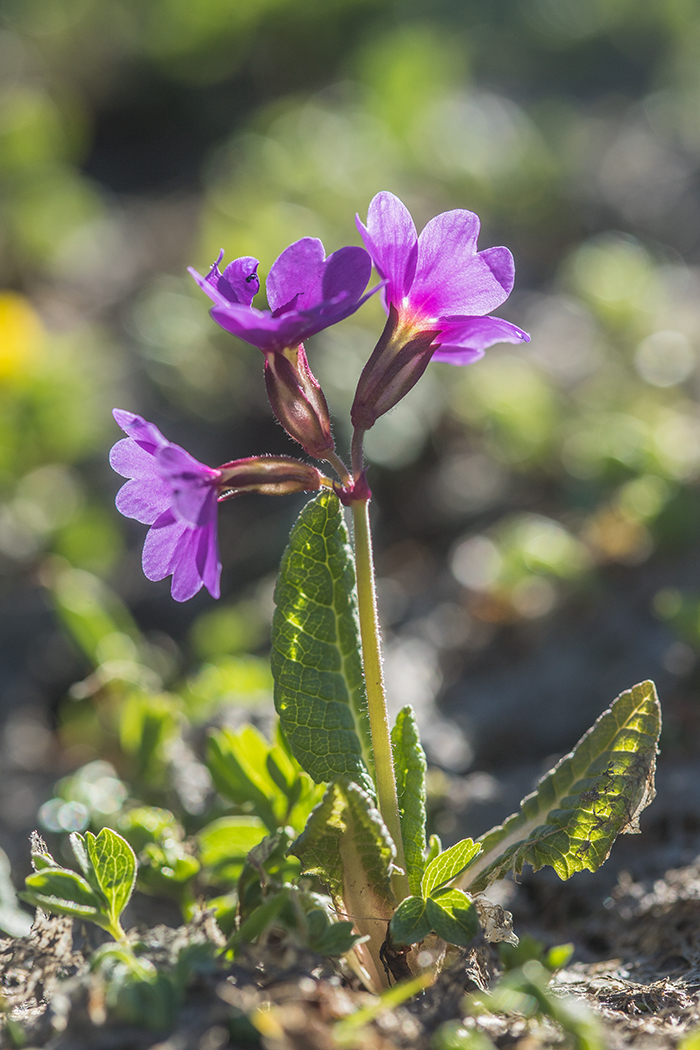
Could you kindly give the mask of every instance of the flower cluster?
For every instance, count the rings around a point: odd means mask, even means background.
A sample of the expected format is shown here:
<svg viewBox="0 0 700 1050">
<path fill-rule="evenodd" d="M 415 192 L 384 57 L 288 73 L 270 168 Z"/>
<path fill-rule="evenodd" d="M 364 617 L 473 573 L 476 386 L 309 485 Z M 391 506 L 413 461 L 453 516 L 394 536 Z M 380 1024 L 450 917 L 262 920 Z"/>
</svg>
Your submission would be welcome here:
<svg viewBox="0 0 700 1050">
<path fill-rule="evenodd" d="M 221 568 L 217 539 L 217 503 L 247 492 L 277 495 L 334 486 L 344 503 L 370 498 L 362 463 L 362 435 L 415 385 L 431 359 L 461 365 L 476 362 L 493 343 L 527 341 L 530 336 L 509 322 L 488 315 L 505 301 L 514 286 L 514 263 L 506 247 L 476 251 L 480 222 L 474 213 L 460 209 L 437 215 L 418 236 L 409 211 L 395 195 L 382 191 L 370 203 L 366 225 L 356 218 L 366 248 L 344 247 L 327 257 L 320 239 L 306 237 L 289 246 L 272 265 L 266 283 L 267 310 L 251 305 L 260 288 L 257 258 L 240 257 L 220 271 L 223 251 L 205 277 L 190 268 L 192 277 L 213 302 L 211 317 L 225 330 L 263 351 L 266 389 L 273 412 L 288 434 L 313 458 L 331 462 L 341 481 L 335 484 L 314 467 L 291 457 L 251 457 L 210 468 L 165 438 L 156 426 L 129 412 L 114 410 L 115 419 L 127 436 L 113 447 L 110 460 L 114 470 L 130 480 L 119 490 L 116 503 L 120 512 L 150 526 L 143 549 L 143 573 L 153 581 L 172 575 L 172 596 L 180 602 L 189 599 L 204 586 L 214 598 L 219 596 Z M 306 358 L 304 340 L 353 314 L 380 288 L 388 315 L 387 324 L 360 377 L 351 413 L 354 430 L 352 474 L 336 454 L 327 402 Z M 373 264 L 382 283 L 366 292 Z"/>
</svg>

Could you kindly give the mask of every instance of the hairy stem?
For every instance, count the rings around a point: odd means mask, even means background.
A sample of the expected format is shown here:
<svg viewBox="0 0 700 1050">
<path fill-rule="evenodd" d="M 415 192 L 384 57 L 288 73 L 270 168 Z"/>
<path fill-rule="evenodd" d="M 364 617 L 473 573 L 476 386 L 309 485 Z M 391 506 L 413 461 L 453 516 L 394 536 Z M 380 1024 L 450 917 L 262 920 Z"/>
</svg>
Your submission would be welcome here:
<svg viewBox="0 0 700 1050">
<path fill-rule="evenodd" d="M 352 439 L 351 458 L 353 474 L 356 481 L 361 476 L 364 463 L 363 441 L 365 431 L 359 428 L 355 428 Z"/>
<path fill-rule="evenodd" d="M 334 452 L 330 452 L 325 456 L 326 461 L 332 465 L 343 485 L 348 486 L 352 485 L 352 478 L 347 468 L 338 455 Z"/>
<path fill-rule="evenodd" d="M 389 725 L 383 678 L 372 547 L 369 520 L 368 500 L 352 502 L 359 613 L 363 659 L 379 809 L 397 848 L 397 864 L 405 871 L 406 867 L 401 829 Z M 399 902 L 410 895 L 407 875 L 396 873 L 392 881 L 395 894 Z"/>
</svg>

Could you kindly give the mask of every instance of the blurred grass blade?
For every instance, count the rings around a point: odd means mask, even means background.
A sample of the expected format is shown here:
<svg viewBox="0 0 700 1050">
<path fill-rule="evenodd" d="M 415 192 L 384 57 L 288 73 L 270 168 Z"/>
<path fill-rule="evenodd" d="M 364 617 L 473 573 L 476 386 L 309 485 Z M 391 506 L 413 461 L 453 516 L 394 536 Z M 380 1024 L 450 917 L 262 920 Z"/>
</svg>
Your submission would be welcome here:
<svg viewBox="0 0 700 1050">
<path fill-rule="evenodd" d="M 536 790 L 524 799 L 518 812 L 482 837 L 483 852 L 470 867 L 462 881 L 471 892 L 479 892 L 511 871 L 519 874 L 526 862 L 535 870 L 549 864 L 563 880 L 584 868 L 595 872 L 607 858 L 618 834 L 639 832 L 638 816 L 654 797 L 654 777 L 657 748 L 661 727 L 661 712 L 654 683 L 646 681 L 622 693 L 582 738 L 572 753 L 565 757 L 540 782 Z"/>
</svg>

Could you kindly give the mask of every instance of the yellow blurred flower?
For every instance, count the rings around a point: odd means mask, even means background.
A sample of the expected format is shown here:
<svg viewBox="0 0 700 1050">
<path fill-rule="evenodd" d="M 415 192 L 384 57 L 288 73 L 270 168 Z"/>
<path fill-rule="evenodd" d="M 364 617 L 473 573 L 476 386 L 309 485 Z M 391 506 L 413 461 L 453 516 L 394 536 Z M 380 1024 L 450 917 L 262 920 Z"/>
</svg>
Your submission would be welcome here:
<svg viewBox="0 0 700 1050">
<path fill-rule="evenodd" d="M 27 299 L 20 294 L 10 291 L 1 291 L 0 296 L 0 382 L 17 379 L 25 375 L 37 361 L 44 338 L 44 331 L 40 318 Z"/>
</svg>

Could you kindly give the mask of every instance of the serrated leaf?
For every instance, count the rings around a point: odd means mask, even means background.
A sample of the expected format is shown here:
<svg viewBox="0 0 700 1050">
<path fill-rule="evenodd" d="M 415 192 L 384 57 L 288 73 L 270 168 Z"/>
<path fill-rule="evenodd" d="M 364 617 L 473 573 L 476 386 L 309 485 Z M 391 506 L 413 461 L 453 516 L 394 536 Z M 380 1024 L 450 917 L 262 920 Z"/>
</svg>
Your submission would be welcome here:
<svg viewBox="0 0 700 1050">
<path fill-rule="evenodd" d="M 100 921 L 103 905 L 102 901 L 83 877 L 68 869 L 52 867 L 31 874 L 25 880 L 25 892 L 20 894 L 21 898 L 36 906 L 48 911 L 81 919 L 88 919 L 101 925 Z"/>
<path fill-rule="evenodd" d="M 361 661 L 354 564 L 339 500 L 333 493 L 323 492 L 304 507 L 293 529 L 282 561 L 275 594 L 276 609 L 273 621 L 271 663 L 274 680 L 274 698 L 281 725 L 294 757 L 318 784 L 342 776 L 358 784 L 370 794 L 375 794 L 371 773 L 373 767 Z"/>
<path fill-rule="evenodd" d="M 348 884 L 355 876 L 369 885 L 374 893 L 393 909 L 394 900 L 390 882 L 395 854 L 395 847 L 383 821 L 370 796 L 354 783 L 340 778 L 329 785 L 320 804 L 313 811 L 304 831 L 289 850 L 302 861 L 304 873 L 317 875 L 330 889 L 333 896 L 345 900 L 348 895 Z"/>
<path fill-rule="evenodd" d="M 452 944 L 465 947 L 471 944 L 478 931 L 479 926 L 477 912 L 472 900 L 460 889 L 449 888 L 426 900 L 426 916 L 433 931 L 444 940 Z"/>
<path fill-rule="evenodd" d="M 373 940 L 363 947 L 368 952 L 365 964 L 374 968 L 379 982 L 383 967 L 378 953 L 396 904 L 391 887 L 391 877 L 396 850 L 393 841 L 371 797 L 357 785 L 344 779 L 338 779 L 329 785 L 320 804 L 313 811 L 303 833 L 289 850 L 300 859 L 305 872 L 319 877 L 328 887 L 338 909 L 354 920 L 354 927 L 362 936 L 369 935 Z"/>
<path fill-rule="evenodd" d="M 409 885 L 413 894 L 419 894 L 425 863 L 426 839 L 426 786 L 425 777 L 427 766 L 412 706 L 407 705 L 399 713 L 391 735 L 401 827 Z"/>
<path fill-rule="evenodd" d="M 426 902 L 422 896 L 410 896 L 401 902 L 392 917 L 390 924 L 391 936 L 396 945 L 408 945 L 413 944 L 425 938 L 431 930 L 431 924 L 426 912 Z"/>
<path fill-rule="evenodd" d="M 510 871 L 520 873 L 526 862 L 536 870 L 549 864 L 563 880 L 582 869 L 594 871 L 606 860 L 618 834 L 638 832 L 638 816 L 654 797 L 654 770 L 661 724 L 661 712 L 654 684 L 648 681 L 623 692 L 582 738 L 572 753 L 565 757 L 540 782 L 536 790 L 522 801 L 520 811 L 482 837 L 483 853 L 469 870 L 464 882 L 471 892 L 479 892 Z"/>
<path fill-rule="evenodd" d="M 421 885 L 421 893 L 426 898 L 432 893 L 460 874 L 482 850 L 481 844 L 467 837 L 448 849 L 440 853 L 426 866 Z"/>
<path fill-rule="evenodd" d="M 111 829 L 105 826 L 96 837 L 88 831 L 86 835 L 86 844 L 88 856 L 94 870 L 99 887 L 108 903 L 110 916 L 116 925 L 133 892 L 137 871 L 137 863 L 135 854 L 128 842 Z"/>
</svg>

